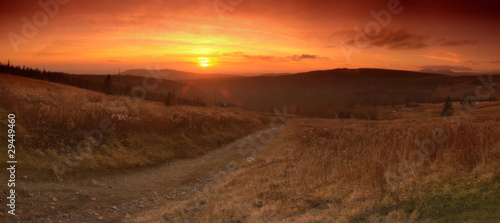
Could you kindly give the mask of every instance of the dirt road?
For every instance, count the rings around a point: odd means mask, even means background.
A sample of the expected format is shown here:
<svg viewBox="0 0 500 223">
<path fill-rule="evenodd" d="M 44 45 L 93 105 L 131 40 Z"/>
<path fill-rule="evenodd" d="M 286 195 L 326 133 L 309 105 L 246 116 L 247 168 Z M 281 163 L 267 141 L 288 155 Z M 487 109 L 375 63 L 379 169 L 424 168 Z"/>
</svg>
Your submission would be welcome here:
<svg viewBox="0 0 500 223">
<path fill-rule="evenodd" d="M 218 180 L 236 170 L 236 166 L 251 160 L 255 153 L 262 148 L 281 130 L 282 126 L 260 131 L 198 158 L 173 162 L 155 168 L 128 174 L 122 174 L 91 179 L 75 180 L 67 180 L 60 182 L 42 182 L 34 180 L 29 177 L 22 177 L 17 184 L 17 216 L 10 216 L 2 209 L 0 217 L 8 222 L 159 222 L 168 220 L 164 213 L 171 206 L 194 196 L 212 182 Z M 7 196 L 7 191 L 2 187 L 2 196 Z"/>
</svg>

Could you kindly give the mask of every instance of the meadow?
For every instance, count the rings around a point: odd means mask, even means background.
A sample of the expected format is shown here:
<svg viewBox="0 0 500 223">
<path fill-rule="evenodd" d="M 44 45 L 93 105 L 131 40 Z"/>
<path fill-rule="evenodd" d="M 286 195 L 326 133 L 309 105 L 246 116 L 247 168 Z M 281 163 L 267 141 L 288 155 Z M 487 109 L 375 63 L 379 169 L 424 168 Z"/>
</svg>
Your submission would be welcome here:
<svg viewBox="0 0 500 223">
<path fill-rule="evenodd" d="M 241 165 L 241 170 L 219 180 L 218 184 L 201 193 L 194 199 L 178 205 L 176 209 L 165 214 L 178 221 L 197 222 L 498 222 L 500 216 L 500 142 L 497 138 L 500 133 L 500 112 L 498 103 L 482 102 L 477 109 L 464 116 L 456 115 L 446 118 L 439 117 L 440 105 L 426 104 L 427 109 L 408 113 L 402 118 L 383 121 L 373 121 L 349 119 L 320 119 L 298 118 L 290 122 L 282 133 L 254 158 Z M 456 109 L 461 105 L 455 103 Z"/>
<path fill-rule="evenodd" d="M 179 201 L 162 216 L 169 221 L 184 222 L 450 222 L 498 222 L 500 210 L 500 102 L 484 101 L 469 105 L 453 102 L 454 116 L 441 117 L 442 103 L 424 103 L 415 111 L 401 111 L 401 105 L 385 106 L 352 106 L 332 107 L 323 114 L 311 113 L 306 116 L 327 116 L 332 119 L 310 118 L 298 116 L 287 124 L 282 132 L 254 156 L 242 162 L 231 162 L 234 172 L 221 176 L 186 200 Z M 19 176 L 26 175 L 32 180 L 80 179 L 146 169 L 166 163 L 200 156 L 269 125 L 274 115 L 232 108 L 177 106 L 166 106 L 162 103 L 115 96 L 49 82 L 3 74 L 0 77 L 0 115 L 5 116 L 9 113 L 16 113 L 16 139 L 19 164 Z M 8 124 L 4 121 L 0 127 L 5 130 Z"/>
<path fill-rule="evenodd" d="M 203 107 L 177 106 L 168 107 L 161 103 L 138 100 L 128 97 L 113 96 L 69 86 L 5 74 L 0 74 L 1 114 L 13 113 L 17 116 L 16 134 L 18 157 L 22 162 L 20 173 L 38 179 L 52 179 L 66 177 L 76 177 L 108 174 L 140 168 L 149 167 L 176 160 L 197 157 L 254 131 L 265 127 L 271 118 L 271 114 L 259 113 L 241 110 Z M 4 130 L 7 123 L 1 123 Z"/>
</svg>

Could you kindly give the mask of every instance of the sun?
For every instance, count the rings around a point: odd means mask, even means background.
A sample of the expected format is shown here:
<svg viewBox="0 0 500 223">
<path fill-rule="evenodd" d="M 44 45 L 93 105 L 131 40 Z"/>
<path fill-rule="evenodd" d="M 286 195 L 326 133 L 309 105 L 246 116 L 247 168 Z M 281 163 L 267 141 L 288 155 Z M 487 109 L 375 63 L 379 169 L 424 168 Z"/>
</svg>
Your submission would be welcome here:
<svg viewBox="0 0 500 223">
<path fill-rule="evenodd" d="M 198 57 L 198 63 L 201 67 L 205 67 L 213 65 L 210 62 L 209 58 L 203 57 Z"/>
</svg>

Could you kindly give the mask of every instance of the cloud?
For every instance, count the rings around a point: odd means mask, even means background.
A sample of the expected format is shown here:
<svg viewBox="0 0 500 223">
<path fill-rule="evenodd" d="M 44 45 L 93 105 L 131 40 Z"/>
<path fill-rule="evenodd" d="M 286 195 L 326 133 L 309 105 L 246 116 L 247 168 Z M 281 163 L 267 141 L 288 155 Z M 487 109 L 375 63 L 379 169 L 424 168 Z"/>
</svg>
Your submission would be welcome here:
<svg viewBox="0 0 500 223">
<path fill-rule="evenodd" d="M 322 60 L 327 59 L 325 60 L 329 59 L 325 57 L 321 57 L 317 55 L 308 54 L 294 55 L 283 57 L 264 55 L 248 55 L 242 52 L 233 52 L 231 53 L 227 53 L 221 54 L 222 56 L 237 57 L 253 60 L 276 61 L 275 62 L 297 61 L 306 60 L 304 59 L 317 60 Z"/>
<path fill-rule="evenodd" d="M 441 65 L 428 65 L 424 66 L 419 66 L 418 68 L 424 69 L 437 70 L 445 70 L 462 71 L 472 71 L 472 68 L 464 66 L 459 66 Z"/>
<path fill-rule="evenodd" d="M 423 56 L 428 58 L 441 60 L 453 62 L 457 63 L 461 62 L 461 60 L 456 58 L 450 58 L 437 56 L 431 55 L 423 55 Z"/>
<path fill-rule="evenodd" d="M 125 61 L 117 60 L 108 60 L 108 62 L 117 63 L 123 62 Z"/>
<path fill-rule="evenodd" d="M 480 64 L 500 64 L 500 60 L 495 60 L 479 61 L 473 60 L 469 60 L 465 62 L 468 63 L 475 65 Z"/>
<path fill-rule="evenodd" d="M 298 60 L 309 59 L 319 59 L 321 58 L 317 55 L 301 54 L 303 55 L 296 55 L 286 57 L 296 61 Z"/>
<path fill-rule="evenodd" d="M 367 44 L 367 47 L 383 47 L 394 50 L 415 49 L 419 49 L 428 47 L 428 37 L 414 33 L 408 31 L 403 29 L 396 30 L 382 30 L 379 34 L 374 36 L 370 38 L 367 34 L 366 36 L 368 41 L 367 43 L 360 43 L 363 44 Z M 356 42 L 355 39 L 349 41 L 346 43 L 356 46 Z M 337 32 L 340 34 L 344 34 L 346 32 Z M 362 37 L 360 37 L 360 41 L 364 41 Z M 362 36 L 358 34 L 354 34 L 354 35 Z"/>
<path fill-rule="evenodd" d="M 457 46 L 470 45 L 474 45 L 478 43 L 478 41 L 476 40 L 451 40 L 442 38 L 440 39 L 435 40 L 435 42 L 437 45 L 446 46 Z"/>
<path fill-rule="evenodd" d="M 255 60 L 259 60 L 272 61 L 277 59 L 279 58 L 274 56 L 260 55 L 243 55 L 241 56 L 247 59 Z"/>
<path fill-rule="evenodd" d="M 353 37 L 358 38 L 361 44 L 367 44 L 367 47 L 382 47 L 393 50 L 421 49 L 436 46 L 448 46 L 452 47 L 468 45 L 475 45 L 479 41 L 470 39 L 461 40 L 457 40 L 442 38 L 434 39 L 427 36 L 412 32 L 404 29 L 388 30 L 381 30 L 379 34 L 371 37 L 366 35 L 368 42 L 361 42 L 364 41 L 363 36 L 350 30 L 342 30 L 334 32 L 329 38 L 332 40 L 341 38 L 347 35 L 351 36 L 351 38 L 347 43 L 356 46 L 356 39 L 352 38 Z"/>
<path fill-rule="evenodd" d="M 406 49 L 418 49 L 427 47 L 428 45 L 426 42 L 428 38 L 424 36 L 400 29 L 401 30 L 383 32 L 371 39 L 370 46 L 385 47 L 389 49 L 399 50 Z"/>
</svg>

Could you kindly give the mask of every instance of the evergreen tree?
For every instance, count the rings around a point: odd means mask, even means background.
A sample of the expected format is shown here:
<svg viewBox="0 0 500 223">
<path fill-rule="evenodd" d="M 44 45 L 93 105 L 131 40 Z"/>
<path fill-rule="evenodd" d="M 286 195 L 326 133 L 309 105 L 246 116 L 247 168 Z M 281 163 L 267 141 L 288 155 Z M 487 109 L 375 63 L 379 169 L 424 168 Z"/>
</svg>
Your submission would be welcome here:
<svg viewBox="0 0 500 223">
<path fill-rule="evenodd" d="M 104 82 L 104 93 L 109 94 L 111 94 L 111 78 L 110 74 L 108 74 L 105 79 Z"/>
</svg>

